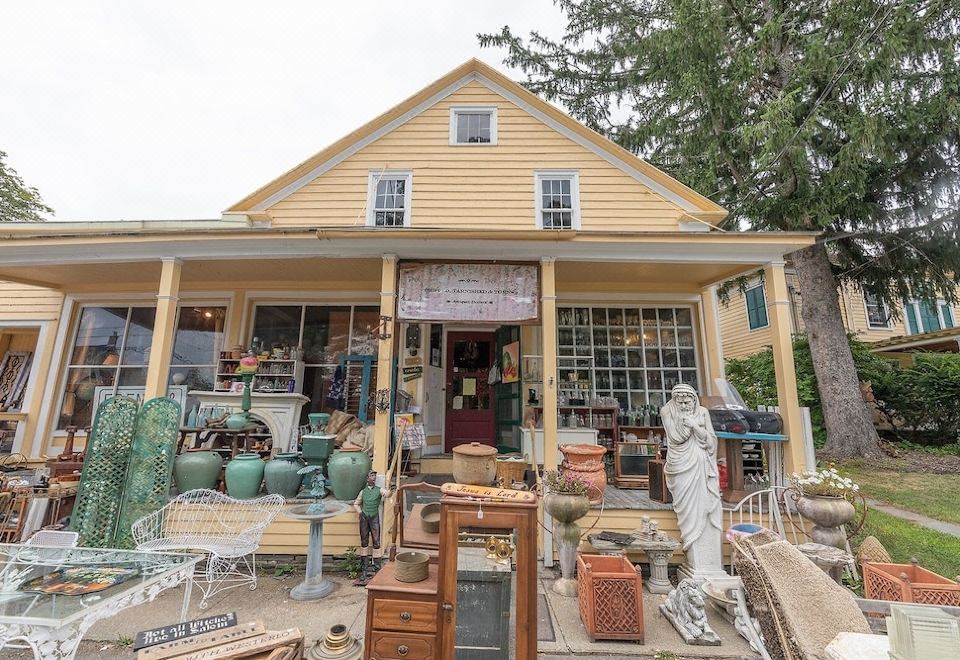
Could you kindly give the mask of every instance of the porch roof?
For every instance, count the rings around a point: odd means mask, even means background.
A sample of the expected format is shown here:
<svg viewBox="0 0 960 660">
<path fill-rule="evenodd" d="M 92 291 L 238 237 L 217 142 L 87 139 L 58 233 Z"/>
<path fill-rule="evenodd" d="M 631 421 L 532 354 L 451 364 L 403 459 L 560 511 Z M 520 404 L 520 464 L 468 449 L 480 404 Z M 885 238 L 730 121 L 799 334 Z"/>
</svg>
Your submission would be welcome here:
<svg viewBox="0 0 960 660">
<path fill-rule="evenodd" d="M 169 222 L 142 222 L 10 224 L 1 228 L 3 247 L 0 251 L 0 279 L 64 290 L 98 283 L 153 286 L 159 279 L 161 258 L 178 258 L 184 260 L 184 281 L 231 284 L 256 260 L 270 261 L 270 271 L 257 270 L 256 279 L 290 280 L 325 277 L 316 259 L 346 259 L 341 265 L 356 263 L 360 273 L 337 268 L 338 280 L 359 277 L 377 282 L 380 275 L 366 272 L 385 253 L 404 259 L 498 260 L 536 261 L 547 256 L 561 262 L 608 262 L 608 278 L 633 277 L 655 282 L 710 285 L 769 262 L 783 261 L 784 255 L 814 243 L 814 232 L 638 232 L 394 229 L 360 227 L 285 229 L 252 226 L 244 222 L 213 220 Z M 567 268 L 570 279 L 597 279 L 598 271 L 586 268 L 579 274 Z"/>
</svg>

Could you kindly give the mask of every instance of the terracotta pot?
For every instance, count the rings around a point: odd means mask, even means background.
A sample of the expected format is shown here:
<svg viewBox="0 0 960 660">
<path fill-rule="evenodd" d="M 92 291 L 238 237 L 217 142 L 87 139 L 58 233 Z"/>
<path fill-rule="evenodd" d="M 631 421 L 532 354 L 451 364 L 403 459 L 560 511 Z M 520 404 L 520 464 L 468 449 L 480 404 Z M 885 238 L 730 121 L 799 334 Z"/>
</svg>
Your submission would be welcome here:
<svg viewBox="0 0 960 660">
<path fill-rule="evenodd" d="M 370 457 L 363 451 L 358 448 L 353 449 L 345 448 L 335 451 L 328 462 L 328 474 L 331 484 L 331 488 L 336 499 L 352 502 L 364 487 L 370 470 L 371 462 Z"/>
<path fill-rule="evenodd" d="M 576 464 L 585 463 L 591 461 L 602 461 L 602 458 L 607 451 L 605 447 L 591 444 L 569 444 L 559 446 L 559 450 L 563 453 L 567 462 L 571 464 Z"/>
<path fill-rule="evenodd" d="M 453 448 L 453 475 L 456 482 L 461 484 L 476 485 L 491 485 L 496 477 L 496 460 L 497 452 L 496 448 L 476 442 L 457 446 Z"/>
<path fill-rule="evenodd" d="M 814 495 L 804 495 L 797 500 L 797 510 L 802 517 L 814 523 L 811 537 L 814 542 L 845 549 L 846 534 L 842 526 L 851 522 L 856 515 L 856 511 L 852 503 L 841 497 Z"/>
<path fill-rule="evenodd" d="M 607 477 L 605 467 L 602 461 L 598 460 L 591 460 L 578 463 L 571 463 L 565 460 L 560 469 L 562 474 L 570 474 L 577 477 L 582 481 L 590 483 L 587 492 L 591 505 L 598 503 L 602 500 L 607 482 Z"/>
</svg>

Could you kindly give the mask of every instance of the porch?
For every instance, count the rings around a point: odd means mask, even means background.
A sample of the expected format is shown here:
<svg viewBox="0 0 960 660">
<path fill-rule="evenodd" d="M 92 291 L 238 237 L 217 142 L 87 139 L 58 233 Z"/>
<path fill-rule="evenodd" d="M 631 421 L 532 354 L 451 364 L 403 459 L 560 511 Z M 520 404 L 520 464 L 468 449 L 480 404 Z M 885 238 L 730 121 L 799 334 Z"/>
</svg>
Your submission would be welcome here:
<svg viewBox="0 0 960 660">
<path fill-rule="evenodd" d="M 724 372 L 716 316 L 716 284 L 741 273 L 764 269 L 781 404 L 787 436 L 785 467 L 788 472 L 803 462 L 782 255 L 811 241 L 807 235 L 720 234 L 713 232 L 563 232 L 399 230 L 272 230 L 222 220 L 215 223 L 177 223 L 176 232 L 159 224 L 132 235 L 121 227 L 84 226 L 68 237 L 28 237 L 11 239 L 0 259 L 0 279 L 54 288 L 64 296 L 58 322 L 34 347 L 42 367 L 24 409 L 30 411 L 31 431 L 18 446 L 34 463 L 62 452 L 68 423 L 83 428 L 90 419 L 76 416 L 76 379 L 96 369 L 99 389 L 138 388 L 145 398 L 167 394 L 181 373 L 193 391 L 216 387 L 219 354 L 230 347 L 285 340 L 304 349 L 304 375 L 294 390 L 307 398 L 299 417 L 325 409 L 338 355 L 360 351 L 375 358 L 367 393 L 404 391 L 411 397 L 425 431 L 422 472 L 450 473 L 442 456 L 451 444 L 446 420 L 453 410 L 464 408 L 481 379 L 448 393 L 450 333 L 469 330 L 492 333 L 507 326 L 516 330 L 519 356 L 539 360 L 535 375 L 522 366 L 491 444 L 522 450 L 520 423 L 534 410 L 544 444 L 543 469 L 556 469 L 558 436 L 565 433 L 557 414 L 574 405 L 564 388 L 589 382 L 586 407 L 593 407 L 592 397 L 614 401 L 623 413 L 662 406 L 673 382 L 690 382 L 706 397 Z M 462 318 L 456 321 L 398 318 L 399 270 L 410 264 L 435 263 L 439 254 L 447 264 L 526 264 L 536 272 L 535 314 L 523 319 Z M 119 350 L 116 363 L 91 365 L 91 357 L 76 358 L 84 314 L 93 309 L 126 310 L 121 335 L 140 337 L 139 362 L 131 351 Z M 673 537 L 679 534 L 672 508 L 645 498 L 645 491 L 618 491 L 613 486 L 596 529 L 631 532 L 647 514 Z M 266 532 L 261 553 L 296 554 L 306 550 L 306 523 L 278 519 Z M 211 310 L 216 323 L 203 332 L 210 357 L 184 360 L 178 349 L 186 331 L 201 332 L 183 320 Z M 394 440 L 392 411 L 373 413 L 374 438 L 373 469 L 385 473 Z M 325 550 L 337 555 L 358 543 L 355 515 L 349 512 L 326 523 Z M 612 445 L 623 439 L 612 423 L 590 419 L 585 424 Z M 185 419 L 193 403 L 189 393 L 184 402 Z M 82 449 L 84 436 L 78 433 L 75 449 Z M 439 347 L 440 364 L 430 361 Z"/>
</svg>

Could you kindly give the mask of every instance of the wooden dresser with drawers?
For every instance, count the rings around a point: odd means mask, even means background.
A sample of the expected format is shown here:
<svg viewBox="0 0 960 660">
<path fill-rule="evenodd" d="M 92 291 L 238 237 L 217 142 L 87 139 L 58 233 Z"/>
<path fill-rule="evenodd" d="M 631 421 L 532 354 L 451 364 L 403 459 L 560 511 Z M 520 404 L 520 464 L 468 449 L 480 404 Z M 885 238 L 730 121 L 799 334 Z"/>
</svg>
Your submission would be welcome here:
<svg viewBox="0 0 960 660">
<path fill-rule="evenodd" d="M 367 586 L 365 660 L 440 660 L 439 628 L 438 565 L 431 562 L 427 579 L 416 583 L 403 583 L 395 579 L 396 562 L 387 562 Z"/>
</svg>

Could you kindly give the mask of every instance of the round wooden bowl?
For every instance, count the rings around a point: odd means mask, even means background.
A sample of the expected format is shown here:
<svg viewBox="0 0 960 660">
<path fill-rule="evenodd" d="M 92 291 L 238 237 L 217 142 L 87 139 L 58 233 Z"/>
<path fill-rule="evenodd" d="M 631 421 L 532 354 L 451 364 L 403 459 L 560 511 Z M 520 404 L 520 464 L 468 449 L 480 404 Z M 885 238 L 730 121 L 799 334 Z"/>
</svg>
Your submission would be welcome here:
<svg viewBox="0 0 960 660">
<path fill-rule="evenodd" d="M 396 555 L 396 567 L 395 576 L 398 581 L 410 583 L 425 580 L 428 576 L 428 571 L 429 557 L 426 553 L 413 551 L 409 552 L 403 552 Z"/>
<path fill-rule="evenodd" d="M 421 510 L 421 526 L 424 532 L 435 534 L 439 532 L 440 520 L 440 506 L 439 501 L 425 505 Z"/>
</svg>

